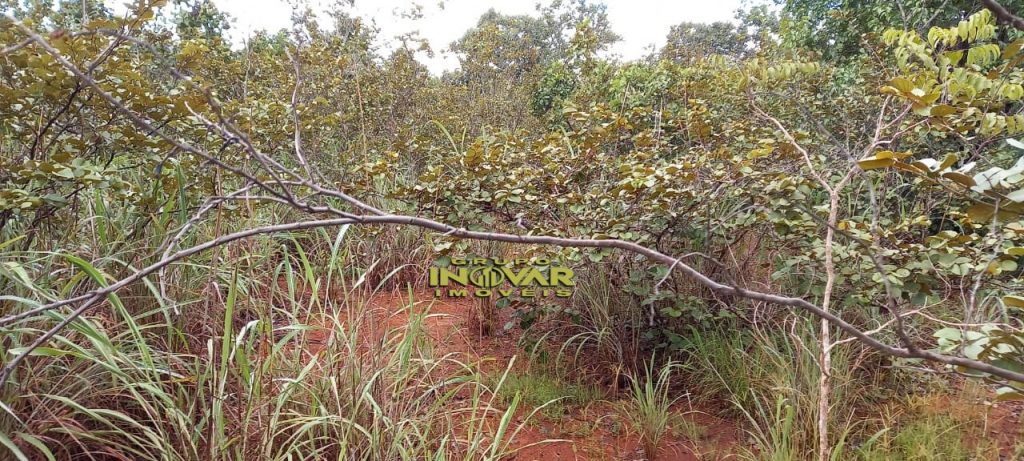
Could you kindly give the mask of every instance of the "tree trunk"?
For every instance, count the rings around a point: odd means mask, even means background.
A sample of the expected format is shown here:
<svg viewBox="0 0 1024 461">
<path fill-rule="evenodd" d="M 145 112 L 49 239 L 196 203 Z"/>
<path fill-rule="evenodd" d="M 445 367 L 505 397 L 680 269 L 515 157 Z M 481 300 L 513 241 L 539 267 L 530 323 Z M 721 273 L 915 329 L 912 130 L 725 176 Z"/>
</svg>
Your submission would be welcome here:
<svg viewBox="0 0 1024 461">
<path fill-rule="evenodd" d="M 828 461 L 830 452 L 830 447 L 828 433 L 830 380 L 831 362 L 831 350 L 830 323 L 822 317 L 820 336 L 820 366 L 818 414 L 819 461 Z M 835 279 L 835 266 L 833 256 L 833 250 L 834 230 L 837 225 L 839 206 L 839 199 L 838 190 L 833 190 L 830 194 L 830 205 L 824 244 L 824 262 L 826 273 L 826 280 L 821 307 L 825 312 L 829 312 Z"/>
</svg>

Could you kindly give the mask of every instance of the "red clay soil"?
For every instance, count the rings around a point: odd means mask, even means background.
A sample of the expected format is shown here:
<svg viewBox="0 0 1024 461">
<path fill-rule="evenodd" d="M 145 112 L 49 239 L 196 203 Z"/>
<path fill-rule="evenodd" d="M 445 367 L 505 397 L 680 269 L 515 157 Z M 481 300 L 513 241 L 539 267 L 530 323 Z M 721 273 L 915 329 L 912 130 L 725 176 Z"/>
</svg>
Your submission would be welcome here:
<svg viewBox="0 0 1024 461">
<path fill-rule="evenodd" d="M 1000 459 L 1011 460 L 1021 460 L 1014 457 L 1017 444 L 1024 441 L 1024 429 L 1021 416 L 1024 411 L 1024 403 L 1017 401 L 1000 402 L 993 404 L 986 402 L 987 398 L 979 395 L 966 395 L 963 390 L 966 383 L 962 382 L 956 384 L 960 391 L 947 395 L 934 395 L 927 399 L 928 403 L 921 411 L 931 416 L 940 415 L 949 416 L 959 421 L 977 421 L 979 427 L 971 428 L 978 431 L 977 436 L 982 436 L 988 442 L 994 441 L 999 450 Z M 965 437 L 967 447 L 974 450 L 982 440 Z"/>
<path fill-rule="evenodd" d="M 511 442 L 515 460 L 646 460 L 638 435 L 627 432 L 614 403 L 601 402 L 584 409 L 577 409 L 555 421 L 538 415 L 524 425 Z M 475 307 L 470 299 L 435 298 L 431 291 L 418 291 L 413 294 L 413 308 L 420 312 L 429 308 L 429 315 L 424 321 L 424 331 L 431 337 L 436 355 L 455 353 L 463 363 L 479 363 L 482 370 L 504 369 L 515 358 L 517 367 L 525 364 L 524 354 L 517 344 L 520 331 L 514 330 L 501 335 L 483 336 L 474 331 L 472 319 Z M 675 410 L 677 416 L 703 429 L 699 440 L 692 441 L 678 435 L 667 435 L 655 459 L 665 461 L 716 460 L 734 460 L 746 437 L 735 422 L 725 420 L 680 404 Z M 377 338 L 386 331 L 404 327 L 408 321 L 409 294 L 405 292 L 373 294 L 364 304 L 364 328 L 369 328 L 370 332 L 360 331 L 360 337 Z M 987 436 L 997 440 L 1003 455 L 1008 457 L 1021 437 L 1021 405 L 1001 404 L 990 408 Z M 322 349 L 332 331 L 329 322 L 310 320 L 310 325 L 321 324 L 327 327 L 309 332 L 309 354 L 316 354 Z M 512 316 L 511 309 L 502 309 L 497 325 L 504 325 Z M 532 408 L 519 411 L 514 426 L 519 426 Z"/>
<path fill-rule="evenodd" d="M 1022 432 L 1022 406 L 1019 401 L 1013 404 L 1002 404 L 993 408 L 990 417 L 990 423 L 986 437 L 996 438 L 1004 456 L 1011 456 L 1013 449 L 1017 443 L 1024 439 Z"/>
<path fill-rule="evenodd" d="M 520 448 L 512 459 L 521 460 L 647 460 L 638 436 L 630 434 L 620 434 L 613 419 L 617 413 L 612 404 L 604 403 L 570 416 L 568 420 L 555 423 L 541 419 L 537 424 L 529 425 L 517 435 L 513 445 Z M 729 422 L 699 413 L 690 413 L 679 407 L 676 413 L 706 429 L 701 441 L 694 442 L 678 436 L 667 436 L 654 460 L 662 461 L 736 460 L 733 454 L 739 441 L 740 430 Z M 545 440 L 549 442 L 532 445 Z"/>
<path fill-rule="evenodd" d="M 581 410 L 576 410 L 555 422 L 537 414 L 522 427 L 511 442 L 514 460 L 646 460 L 639 437 L 626 431 L 614 403 L 602 402 Z M 517 365 L 525 365 L 522 351 L 517 345 L 519 330 L 491 336 L 481 336 L 474 330 L 472 318 L 475 307 L 470 299 L 435 298 L 431 291 L 414 292 L 413 308 L 417 311 L 430 310 L 424 321 L 424 331 L 431 337 L 436 356 L 453 353 L 464 363 L 479 363 L 481 369 L 488 371 L 505 368 L 514 358 Z M 685 438 L 668 435 L 655 460 L 676 461 L 735 459 L 727 454 L 733 450 L 743 434 L 735 425 L 700 412 L 693 412 L 681 407 L 676 410 L 680 417 L 694 422 L 706 431 L 699 447 Z M 360 336 L 379 338 L 386 331 L 404 327 L 409 319 L 409 293 L 375 293 L 366 302 L 360 303 L 364 314 Z M 310 318 L 308 324 L 326 327 L 307 332 L 308 352 L 313 355 L 321 351 L 332 333 L 331 322 Z M 533 408 L 519 411 L 513 426 L 518 427 Z M 511 309 L 501 310 L 498 326 L 511 319 Z"/>
<path fill-rule="evenodd" d="M 1023 440 L 1021 419 L 1022 407 L 1018 401 L 1011 404 L 1005 403 L 992 407 L 989 416 L 986 437 L 995 440 L 1000 448 L 1000 452 L 1004 459 L 1010 460 L 1014 453 L 1015 445 Z"/>
</svg>

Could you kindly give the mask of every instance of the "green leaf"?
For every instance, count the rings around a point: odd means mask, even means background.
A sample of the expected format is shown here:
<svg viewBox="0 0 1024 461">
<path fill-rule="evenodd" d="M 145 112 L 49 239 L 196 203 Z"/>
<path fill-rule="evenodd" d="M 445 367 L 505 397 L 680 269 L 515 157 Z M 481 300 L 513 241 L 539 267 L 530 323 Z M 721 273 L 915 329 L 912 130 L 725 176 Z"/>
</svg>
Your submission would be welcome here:
<svg viewBox="0 0 1024 461">
<path fill-rule="evenodd" d="M 961 330 L 957 328 L 947 327 L 936 331 L 933 336 L 937 338 L 955 342 L 960 342 L 962 335 Z"/>
<path fill-rule="evenodd" d="M 1019 296 L 1015 295 L 1007 295 L 1002 298 L 1003 302 L 1007 307 L 1024 308 L 1024 297 Z"/>
<path fill-rule="evenodd" d="M 865 171 L 890 167 L 896 163 L 896 160 L 889 158 L 878 158 L 872 157 L 859 160 L 857 163 L 860 168 Z"/>
<path fill-rule="evenodd" d="M 13 442 L 4 432 L 0 432 L 0 444 L 6 447 L 18 460 L 23 461 L 29 461 L 29 459 Z"/>
<path fill-rule="evenodd" d="M 937 171 L 942 171 L 956 163 L 958 158 L 956 154 L 950 153 L 944 159 L 940 165 Z"/>
<path fill-rule="evenodd" d="M 973 187 L 977 184 L 975 182 L 971 177 L 961 173 L 957 172 L 950 172 L 942 174 L 942 177 L 953 181 L 968 188 Z"/>
<path fill-rule="evenodd" d="M 956 113 L 956 109 L 949 105 L 941 104 L 932 107 L 930 111 L 930 115 L 934 117 L 942 117 Z"/>
<path fill-rule="evenodd" d="M 1006 198 L 1014 202 L 1024 202 L 1024 189 L 1020 189 L 1010 193 L 1006 195 Z"/>
<path fill-rule="evenodd" d="M 50 461 L 55 461 L 55 458 L 51 451 L 41 440 L 34 436 L 23 432 L 19 432 L 18 437 L 23 440 L 30 444 L 34 447 L 41 453 Z"/>
<path fill-rule="evenodd" d="M 995 213 L 995 209 L 993 206 L 986 203 L 977 203 L 967 208 L 967 212 L 970 218 L 975 221 L 982 222 L 989 221 Z"/>
<path fill-rule="evenodd" d="M 1003 386 L 996 390 L 996 401 L 1005 401 L 1024 400 L 1024 394 L 1011 387 L 1007 386 Z"/>
</svg>

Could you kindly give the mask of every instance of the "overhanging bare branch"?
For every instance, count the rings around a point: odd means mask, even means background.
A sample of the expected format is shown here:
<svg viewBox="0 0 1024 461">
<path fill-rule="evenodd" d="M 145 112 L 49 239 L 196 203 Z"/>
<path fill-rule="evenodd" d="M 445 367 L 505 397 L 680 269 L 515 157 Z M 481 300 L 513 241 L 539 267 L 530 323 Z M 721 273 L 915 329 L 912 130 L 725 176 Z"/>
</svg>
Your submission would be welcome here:
<svg viewBox="0 0 1024 461">
<path fill-rule="evenodd" d="M 1020 30 L 1024 30 L 1024 19 L 1011 12 L 995 0 L 980 0 L 982 4 L 994 14 L 998 20 L 1015 28 Z"/>
</svg>

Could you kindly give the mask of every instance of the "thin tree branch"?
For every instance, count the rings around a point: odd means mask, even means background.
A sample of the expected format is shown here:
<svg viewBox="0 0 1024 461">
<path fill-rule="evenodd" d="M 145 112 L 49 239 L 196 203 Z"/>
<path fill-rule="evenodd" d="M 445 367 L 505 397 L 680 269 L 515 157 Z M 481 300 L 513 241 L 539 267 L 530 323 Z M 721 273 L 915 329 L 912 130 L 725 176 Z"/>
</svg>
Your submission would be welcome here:
<svg viewBox="0 0 1024 461">
<path fill-rule="evenodd" d="M 983 5 L 993 13 L 999 21 L 1020 30 L 1024 30 L 1024 19 L 1011 12 L 995 0 L 980 0 L 981 4 Z"/>
</svg>

